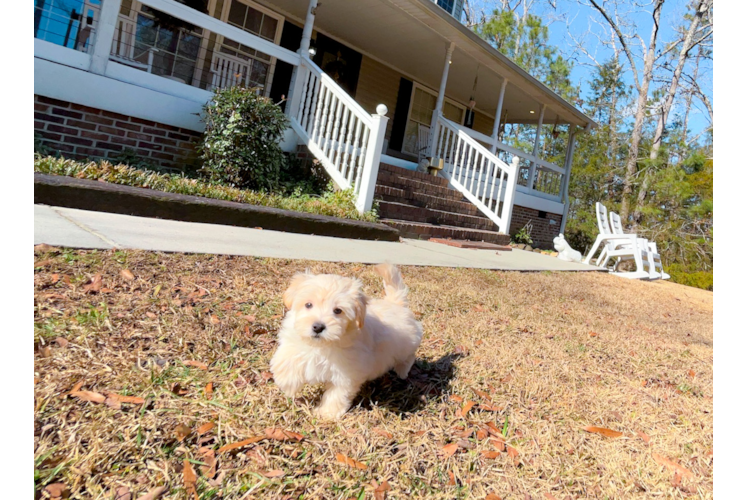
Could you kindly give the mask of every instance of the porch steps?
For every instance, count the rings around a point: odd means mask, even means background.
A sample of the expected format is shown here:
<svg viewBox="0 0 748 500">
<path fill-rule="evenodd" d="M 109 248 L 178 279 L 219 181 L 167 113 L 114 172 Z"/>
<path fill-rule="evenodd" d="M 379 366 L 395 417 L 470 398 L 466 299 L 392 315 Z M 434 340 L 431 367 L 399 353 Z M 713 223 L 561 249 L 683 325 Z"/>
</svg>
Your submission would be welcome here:
<svg viewBox="0 0 748 500">
<path fill-rule="evenodd" d="M 375 189 L 375 197 L 379 202 L 380 221 L 398 229 L 403 237 L 420 239 L 445 238 L 457 240 L 480 241 L 501 245 L 509 244 L 509 236 L 499 233 L 495 224 L 481 213 L 473 204 L 464 199 L 461 193 L 450 188 L 446 179 L 381 163 Z"/>
</svg>

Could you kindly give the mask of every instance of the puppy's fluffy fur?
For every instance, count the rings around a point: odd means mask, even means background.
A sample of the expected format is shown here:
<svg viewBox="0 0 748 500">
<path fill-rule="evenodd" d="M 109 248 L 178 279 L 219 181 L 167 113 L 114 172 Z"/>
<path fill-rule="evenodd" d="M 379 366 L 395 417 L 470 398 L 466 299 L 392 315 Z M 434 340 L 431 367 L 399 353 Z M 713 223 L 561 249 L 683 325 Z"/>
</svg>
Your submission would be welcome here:
<svg viewBox="0 0 748 500">
<path fill-rule="evenodd" d="M 360 280 L 334 275 L 296 274 L 283 296 L 284 304 L 288 310 L 278 336 L 278 347 L 270 363 L 275 382 L 287 396 L 294 397 L 305 384 L 325 383 L 326 390 L 316 413 L 320 418 L 333 419 L 341 417 L 349 408 L 352 400 L 364 382 L 374 379 L 394 368 L 399 378 L 406 379 L 415 359 L 415 353 L 421 342 L 422 327 L 408 307 L 407 289 L 397 268 L 389 264 L 381 264 L 374 269 L 383 278 L 385 290 L 384 299 L 372 299 L 365 297 Z"/>
</svg>

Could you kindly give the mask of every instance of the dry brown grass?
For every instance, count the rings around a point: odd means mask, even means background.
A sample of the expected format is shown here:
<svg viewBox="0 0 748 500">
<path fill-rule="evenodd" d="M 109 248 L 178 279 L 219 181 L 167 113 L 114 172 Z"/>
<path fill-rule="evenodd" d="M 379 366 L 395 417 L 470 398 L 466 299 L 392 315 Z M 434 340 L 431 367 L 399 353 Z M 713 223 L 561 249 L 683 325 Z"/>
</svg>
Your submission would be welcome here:
<svg viewBox="0 0 748 500">
<path fill-rule="evenodd" d="M 247 258 L 128 252 L 38 250 L 35 259 L 35 386 L 34 454 L 38 490 L 51 483 L 63 483 L 73 498 L 113 498 L 118 488 L 136 498 L 157 486 L 168 485 L 164 498 L 188 498 L 184 469 L 195 472 L 199 498 L 374 498 L 374 485 L 388 481 L 388 498 L 484 498 L 493 492 L 503 498 L 588 498 L 711 497 L 713 481 L 712 293 L 668 283 L 631 282 L 607 275 L 583 273 L 517 273 L 406 267 L 402 269 L 425 334 L 417 365 L 405 383 L 390 374 L 367 385 L 349 413 L 337 423 L 317 422 L 309 410 L 320 389 L 307 389 L 304 401 L 288 401 L 269 378 L 268 365 L 283 308 L 279 297 L 294 272 L 306 269 L 361 277 L 371 295 L 381 294 L 381 286 L 369 266 Z M 302 434 L 303 440 L 264 439 L 218 454 L 216 477 L 209 471 L 210 457 L 200 453 L 266 433 L 270 427 Z M 67 395 L 79 382 L 86 391 L 143 397 L 145 404 L 106 405 Z M 583 431 L 591 425 L 624 433 L 618 439 Z M 484 423 L 493 422 L 510 448 L 501 451 L 500 440 Z M 217 425 L 199 437 L 197 428 L 210 421 Z M 186 365 L 188 360 L 207 364 L 207 369 Z M 101 285 L 88 286 L 98 273 Z"/>
</svg>

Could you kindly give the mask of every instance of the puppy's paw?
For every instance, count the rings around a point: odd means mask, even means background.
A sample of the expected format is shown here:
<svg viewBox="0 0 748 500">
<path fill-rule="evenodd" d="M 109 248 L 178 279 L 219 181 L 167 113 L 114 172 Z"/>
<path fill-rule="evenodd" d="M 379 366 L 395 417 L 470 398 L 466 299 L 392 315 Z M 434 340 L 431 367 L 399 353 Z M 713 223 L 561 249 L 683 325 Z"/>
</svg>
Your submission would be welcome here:
<svg viewBox="0 0 748 500">
<path fill-rule="evenodd" d="M 313 410 L 314 416 L 323 420 L 336 420 L 340 418 L 345 414 L 348 409 L 347 407 L 341 407 L 327 404 L 329 405 L 321 405 Z"/>
</svg>

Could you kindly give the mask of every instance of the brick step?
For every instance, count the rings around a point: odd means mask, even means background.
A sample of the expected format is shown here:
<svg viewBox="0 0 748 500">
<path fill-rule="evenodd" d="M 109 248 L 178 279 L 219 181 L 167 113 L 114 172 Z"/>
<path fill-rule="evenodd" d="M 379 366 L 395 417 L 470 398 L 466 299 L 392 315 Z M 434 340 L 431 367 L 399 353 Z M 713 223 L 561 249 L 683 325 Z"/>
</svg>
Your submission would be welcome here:
<svg viewBox="0 0 748 500">
<path fill-rule="evenodd" d="M 408 190 L 397 188 L 390 186 L 377 185 L 375 188 L 375 198 L 380 200 L 394 202 L 406 203 L 413 206 L 445 211 L 478 217 L 484 217 L 482 213 L 476 206 L 469 202 L 465 201 L 460 201 Z"/>
<path fill-rule="evenodd" d="M 490 231 L 494 231 L 498 228 L 492 221 L 484 217 L 479 217 L 451 212 L 419 207 L 404 203 L 388 201 L 379 201 L 379 213 L 382 218 L 401 220 L 439 225 L 446 225 L 472 229 L 476 229 Z"/>
<path fill-rule="evenodd" d="M 407 238 L 427 240 L 431 238 L 449 238 L 457 240 L 483 241 L 500 245 L 508 245 L 511 236 L 494 231 L 489 231 L 441 225 L 440 226 L 429 224 L 393 219 L 380 219 L 380 222 L 384 223 L 399 230 L 402 237 Z"/>
<path fill-rule="evenodd" d="M 455 190 L 440 184 L 435 184 L 428 182 L 424 182 L 416 178 L 388 173 L 389 172 L 379 173 L 376 184 L 382 186 L 387 186 L 392 187 L 410 192 L 415 192 L 457 201 L 463 201 L 463 195 Z"/>
<path fill-rule="evenodd" d="M 448 187 L 448 181 L 440 176 L 435 176 L 430 174 L 407 169 L 383 163 L 381 162 L 379 172 L 382 173 L 382 172 L 392 174 L 399 176 L 403 176 L 415 179 L 421 182 Z"/>
</svg>

